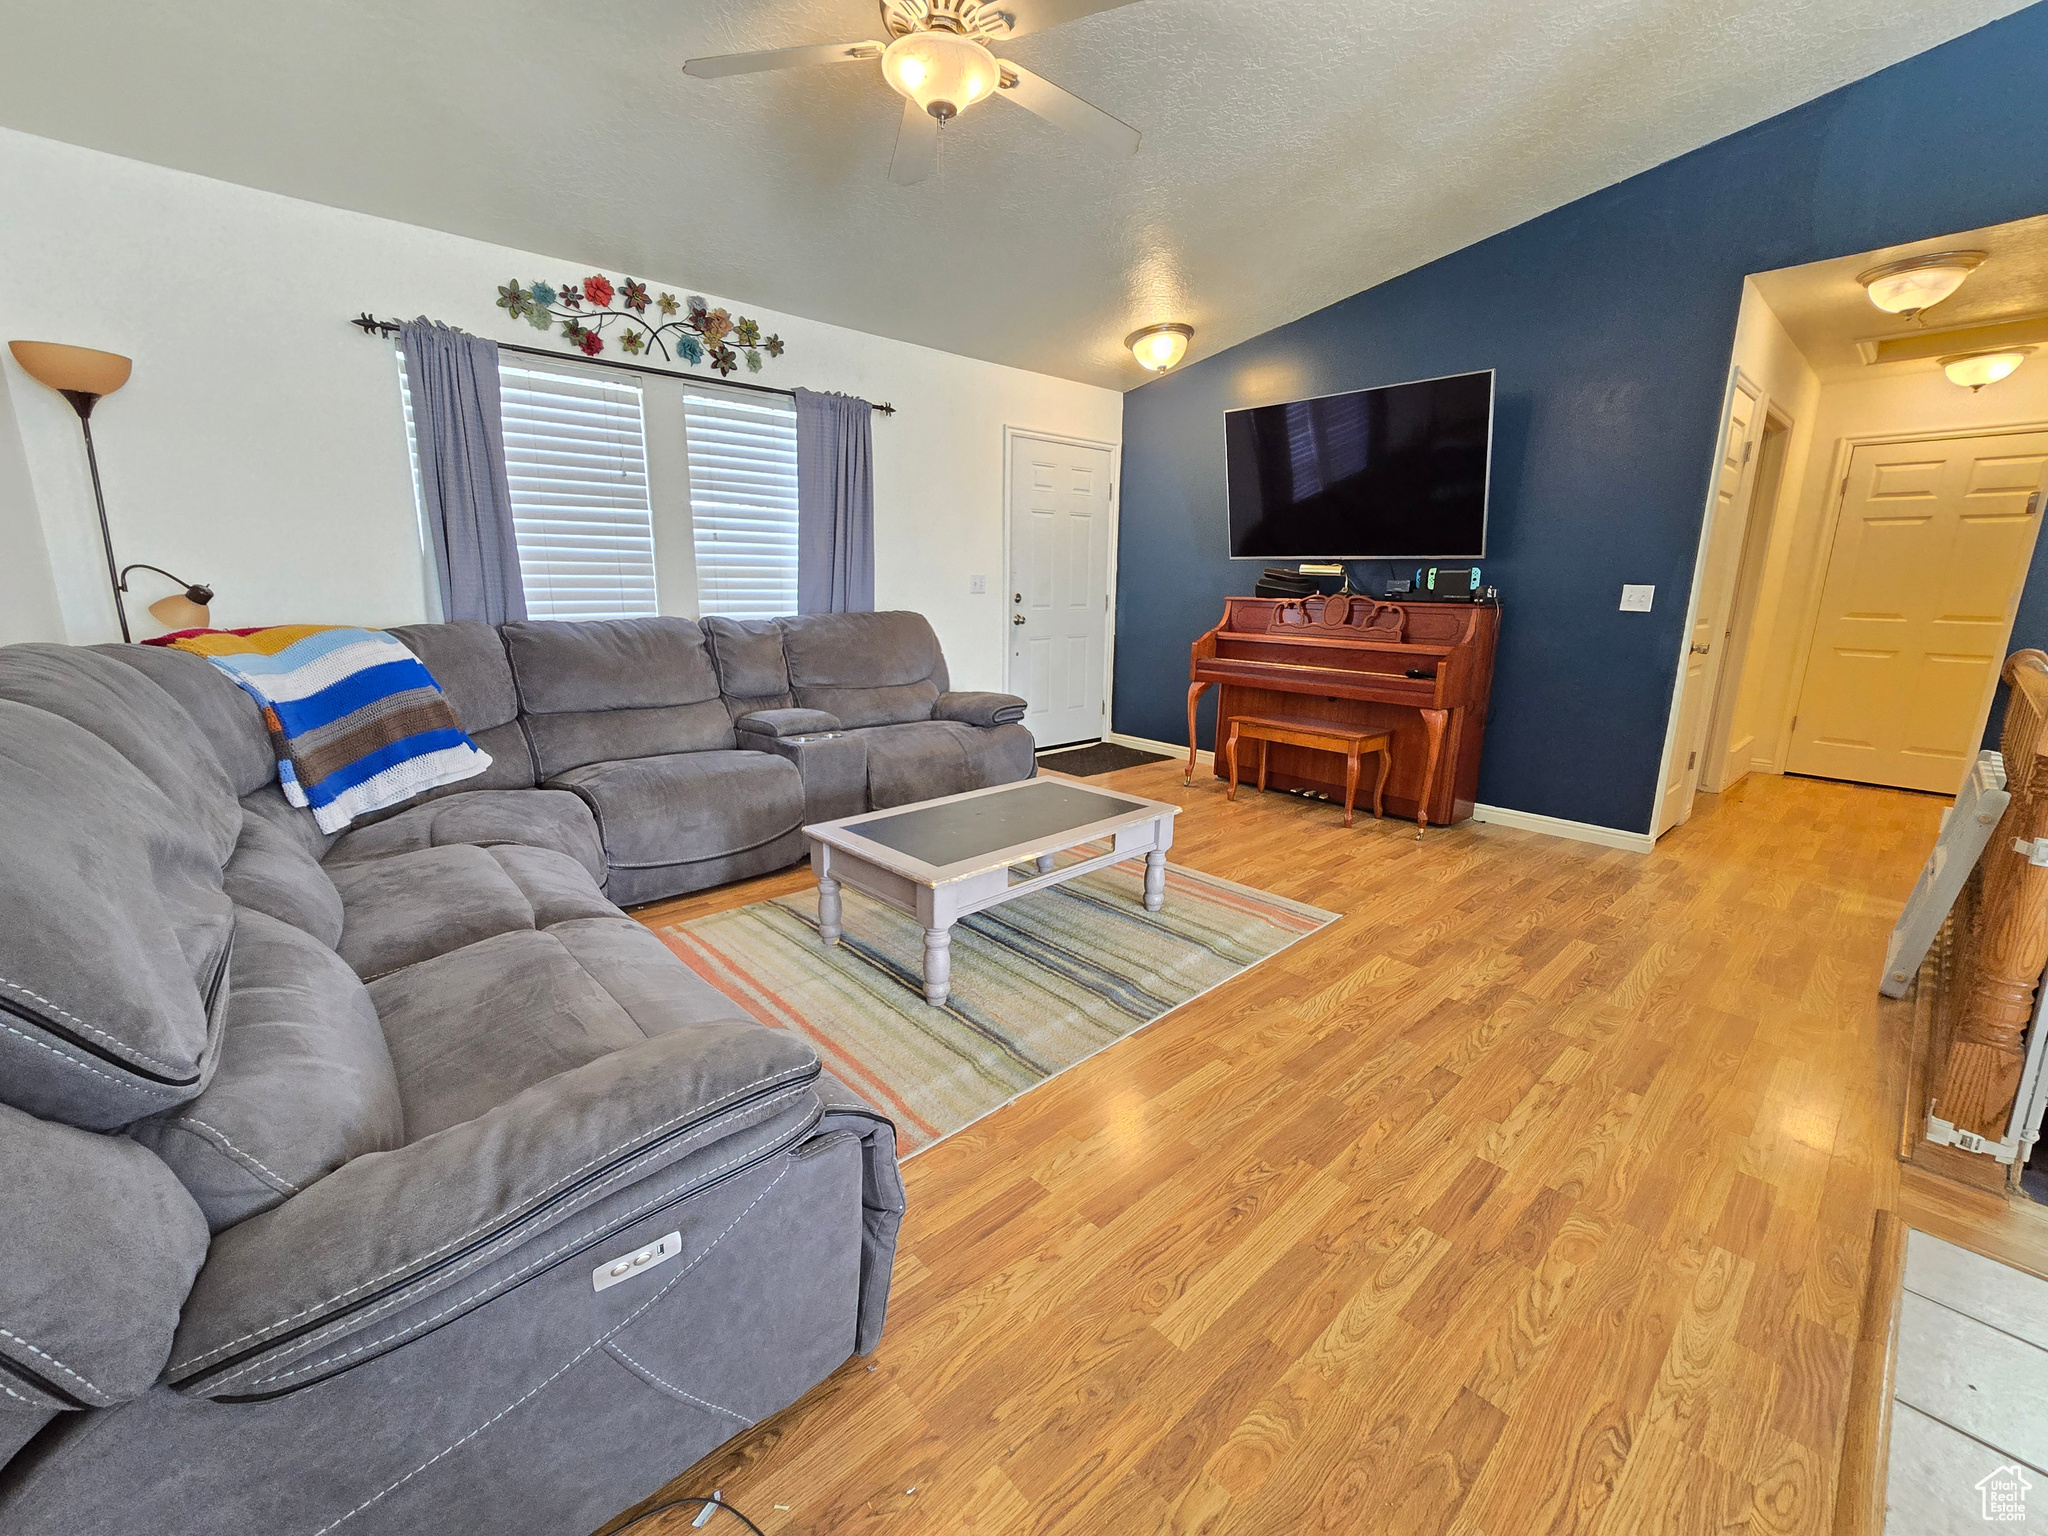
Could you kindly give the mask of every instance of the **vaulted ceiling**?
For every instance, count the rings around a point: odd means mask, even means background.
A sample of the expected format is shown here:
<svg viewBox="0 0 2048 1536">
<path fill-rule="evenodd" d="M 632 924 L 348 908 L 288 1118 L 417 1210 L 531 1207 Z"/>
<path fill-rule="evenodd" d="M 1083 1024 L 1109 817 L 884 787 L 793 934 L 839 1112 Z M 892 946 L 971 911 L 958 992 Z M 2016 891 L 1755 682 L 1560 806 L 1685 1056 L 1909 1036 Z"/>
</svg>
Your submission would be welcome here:
<svg viewBox="0 0 2048 1536">
<path fill-rule="evenodd" d="M 1149 0 L 1010 42 L 1002 51 L 1144 131 L 1137 156 L 1111 160 L 1004 102 L 971 109 L 944 131 L 938 175 L 908 188 L 887 180 L 900 103 L 870 63 L 713 80 L 686 79 L 679 67 L 691 55 L 883 36 L 874 0 L 291 0 L 80 0 L 13 8 L 0 61 L 0 124 L 289 195 L 621 270 L 977 357 L 1125 389 L 1144 379 L 1120 343 L 1138 325 L 1177 318 L 1197 327 L 1190 357 L 1206 355 L 2019 9 L 2014 0 L 1957 0 L 1875 9 L 1864 0 Z"/>
</svg>

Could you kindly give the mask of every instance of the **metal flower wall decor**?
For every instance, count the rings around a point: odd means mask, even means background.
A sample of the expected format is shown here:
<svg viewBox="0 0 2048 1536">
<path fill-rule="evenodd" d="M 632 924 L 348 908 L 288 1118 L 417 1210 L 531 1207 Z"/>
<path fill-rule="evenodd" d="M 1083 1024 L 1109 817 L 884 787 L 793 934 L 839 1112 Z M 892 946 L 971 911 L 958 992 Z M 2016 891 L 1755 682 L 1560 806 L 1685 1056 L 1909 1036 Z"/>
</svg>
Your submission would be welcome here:
<svg viewBox="0 0 2048 1536">
<path fill-rule="evenodd" d="M 595 274 L 559 287 L 538 280 L 524 286 L 516 279 L 498 289 L 497 305 L 543 332 L 554 332 L 559 321 L 561 339 L 592 358 L 604 350 L 606 328 L 613 328 L 620 351 L 635 356 L 651 353 L 693 365 L 706 364 L 725 377 L 744 364 L 749 372 L 760 372 L 763 356 L 780 357 L 785 346 L 778 334 L 763 336 L 756 320 L 709 307 L 704 297 L 693 295 L 679 301 L 672 293 L 651 294 L 647 285 L 628 277 L 615 284 L 602 274 Z"/>
</svg>

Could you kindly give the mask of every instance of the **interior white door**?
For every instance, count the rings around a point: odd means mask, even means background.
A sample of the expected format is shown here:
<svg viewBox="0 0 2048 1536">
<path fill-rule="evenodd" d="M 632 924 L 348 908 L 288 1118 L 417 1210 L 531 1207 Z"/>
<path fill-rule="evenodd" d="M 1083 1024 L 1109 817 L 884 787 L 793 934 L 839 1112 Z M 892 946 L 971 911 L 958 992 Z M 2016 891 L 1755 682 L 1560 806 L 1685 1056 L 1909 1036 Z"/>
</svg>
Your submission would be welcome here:
<svg viewBox="0 0 2048 1536">
<path fill-rule="evenodd" d="M 1041 747 L 1099 739 L 1105 728 L 1104 665 L 1107 633 L 1111 458 L 1108 448 L 1017 434 L 1011 436 L 1009 585 L 1010 603 L 1009 688 L 1030 703 L 1025 722 Z"/>
<path fill-rule="evenodd" d="M 1659 835 L 1689 819 L 1699 779 L 1699 759 L 1709 724 L 1722 661 L 1720 640 L 1726 628 L 1739 564 L 1755 445 L 1764 419 L 1764 395 L 1755 384 L 1739 373 L 1735 374 L 1719 443 L 1713 493 L 1699 557 L 1686 634 L 1687 641 L 1654 832 Z"/>
<path fill-rule="evenodd" d="M 1973 760 L 2038 531 L 2041 490 L 2048 471 L 2048 432 L 1985 434 L 1853 449 L 1786 764 L 1789 771 L 1953 795 Z"/>
</svg>

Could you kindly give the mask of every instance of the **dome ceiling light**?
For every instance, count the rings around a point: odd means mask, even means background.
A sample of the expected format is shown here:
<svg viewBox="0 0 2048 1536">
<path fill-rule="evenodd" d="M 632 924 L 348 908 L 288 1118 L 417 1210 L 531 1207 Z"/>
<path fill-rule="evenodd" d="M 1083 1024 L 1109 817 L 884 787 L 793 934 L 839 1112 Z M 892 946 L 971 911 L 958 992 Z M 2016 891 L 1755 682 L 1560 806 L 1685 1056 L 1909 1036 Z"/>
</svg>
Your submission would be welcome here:
<svg viewBox="0 0 2048 1536">
<path fill-rule="evenodd" d="M 1193 333 L 1192 327 L 1183 323 L 1170 322 L 1144 327 L 1125 338 L 1125 344 L 1140 365 L 1153 372 L 1165 372 L 1179 363 L 1184 356 Z"/>
<path fill-rule="evenodd" d="M 1886 263 L 1858 274 L 1857 280 L 1865 289 L 1871 303 L 1881 310 L 1915 321 L 1924 311 L 1949 298 L 1988 257 L 1985 251 L 1970 250 L 1926 254 Z"/>
<path fill-rule="evenodd" d="M 2021 346 L 1943 356 L 1938 360 L 1949 380 L 1956 385 L 1969 388 L 1974 394 L 1986 385 L 2000 381 L 2015 372 L 2036 348 L 2032 346 Z"/>
<path fill-rule="evenodd" d="M 809 45 L 687 60 L 683 72 L 702 79 L 820 64 L 880 61 L 883 80 L 905 100 L 889 177 L 905 186 L 926 179 L 936 166 L 940 126 L 985 100 L 1002 97 L 1110 154 L 1131 155 L 1139 149 L 1140 133 L 1104 111 L 991 51 L 1011 39 L 1135 2 L 1131 0 L 881 0 L 881 19 L 892 40 Z"/>
</svg>

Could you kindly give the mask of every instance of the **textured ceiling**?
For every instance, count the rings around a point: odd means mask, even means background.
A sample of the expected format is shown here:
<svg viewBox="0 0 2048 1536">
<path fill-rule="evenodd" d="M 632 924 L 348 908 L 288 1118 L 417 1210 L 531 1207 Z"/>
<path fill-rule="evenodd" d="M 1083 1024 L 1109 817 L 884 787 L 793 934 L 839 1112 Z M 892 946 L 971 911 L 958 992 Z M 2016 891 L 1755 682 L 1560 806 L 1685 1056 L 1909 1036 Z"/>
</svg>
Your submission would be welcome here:
<svg viewBox="0 0 2048 1536">
<path fill-rule="evenodd" d="M 2000 225 L 1756 275 L 1756 285 L 1799 349 L 1824 378 L 1852 377 L 1868 368 L 1856 344 L 1862 340 L 1909 338 L 2048 317 L 2048 214 Z M 1857 274 L 1889 261 L 1949 250 L 1979 250 L 1988 258 L 1951 297 L 1927 311 L 1918 324 L 1883 312 L 1870 305 Z M 1935 366 L 1926 360 L 1915 363 L 1879 363 L 1883 367 Z M 1977 343 L 1958 341 L 1953 350 L 1966 350 Z"/>
<path fill-rule="evenodd" d="M 872 64 L 703 81 L 679 73 L 690 55 L 879 36 L 873 0 L 619 0 L 571 5 L 530 0 L 76 0 L 11 8 L 0 63 L 0 124 L 281 193 L 640 274 L 965 354 L 1125 389 L 1145 378 L 1119 344 L 1139 324 L 1178 318 L 1196 326 L 1191 358 L 1220 349 L 2019 9 L 2014 0 L 1871 7 L 1866 0 L 1393 0 L 1388 1 L 1143 0 L 1000 49 L 1144 130 L 1140 154 L 1110 161 L 1002 101 L 972 109 L 946 130 L 936 177 L 907 188 L 886 179 L 899 105 Z"/>
</svg>

